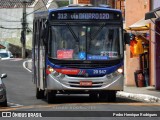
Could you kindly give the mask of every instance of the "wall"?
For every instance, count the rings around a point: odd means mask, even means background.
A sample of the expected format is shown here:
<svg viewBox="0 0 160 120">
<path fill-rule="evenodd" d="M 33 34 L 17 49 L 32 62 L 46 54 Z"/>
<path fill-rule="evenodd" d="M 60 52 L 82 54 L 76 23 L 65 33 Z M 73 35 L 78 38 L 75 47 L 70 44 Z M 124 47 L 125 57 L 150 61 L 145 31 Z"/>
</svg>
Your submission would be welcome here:
<svg viewBox="0 0 160 120">
<path fill-rule="evenodd" d="M 152 0 L 153 4 L 152 2 L 152 9 L 154 9 L 160 7 L 160 0 Z"/>
<path fill-rule="evenodd" d="M 137 70 L 139 70 L 140 66 L 139 68 L 139 59 L 140 58 L 136 57 L 131 58 L 130 50 L 130 46 L 128 45 L 126 45 L 125 60 L 125 85 L 130 86 L 135 86 L 134 72 Z"/>
<path fill-rule="evenodd" d="M 78 4 L 78 0 L 73 0 L 73 4 Z"/>
<path fill-rule="evenodd" d="M 0 9 L 0 26 L 3 27 L 4 27 L 4 29 L 0 28 L 0 41 L 8 41 L 8 42 L 13 44 L 16 45 L 21 46 L 20 40 L 21 34 L 21 29 L 19 28 L 22 28 L 21 22 L 22 14 L 22 8 L 17 8 L 11 9 L 13 8 L 8 9 L 4 8 L 6 9 Z M 31 31 L 28 35 L 27 33 L 26 40 L 26 46 L 27 48 L 31 48 L 32 33 Z M 29 29 L 32 31 L 33 15 L 34 14 L 31 14 L 27 16 L 27 21 Z M 33 8 L 27 8 L 27 13 L 29 13 L 33 11 Z M 19 29 L 16 29 L 17 28 Z"/>
<path fill-rule="evenodd" d="M 78 0 L 78 3 L 81 4 L 90 4 L 90 0 Z"/>
<path fill-rule="evenodd" d="M 92 4 L 96 6 L 98 6 L 100 4 L 107 4 L 107 0 L 73 0 L 73 4 Z M 114 0 L 108 0 L 108 3 L 112 3 L 110 2 Z"/>
<path fill-rule="evenodd" d="M 155 70 L 156 65 L 154 64 L 156 64 L 155 59 L 155 34 L 152 30 L 150 34 L 151 34 L 151 41 L 153 42 L 150 42 L 150 62 L 151 60 L 150 67 L 150 85 L 155 85 L 156 73 L 156 68 Z M 151 24 L 150 28 L 151 26 L 151 29 L 153 29 L 155 28 L 154 24 Z"/>
<path fill-rule="evenodd" d="M 144 18 L 145 17 L 145 13 L 149 11 L 150 7 L 150 3 L 149 0 L 126 0 L 125 7 L 125 22 L 126 28 L 138 21 Z M 130 48 L 128 44 L 126 47 L 126 55 L 125 59 L 126 63 L 125 69 L 126 73 L 125 76 L 126 80 L 125 81 L 125 85 L 131 86 L 135 86 L 135 82 L 134 73 L 135 71 L 140 69 L 139 62 L 139 57 L 131 57 L 130 54 Z M 127 31 L 130 32 L 132 31 Z M 132 32 L 134 32 L 133 30 Z"/>
<path fill-rule="evenodd" d="M 144 18 L 144 14 L 149 11 L 150 7 L 149 6 L 149 0 L 126 0 L 126 10 L 125 8 L 126 12 L 126 17 L 125 15 L 126 21 L 126 27 L 127 27 L 133 24 L 139 20 L 143 18 Z M 145 5 L 147 1 L 147 5 L 145 7 Z"/>
<path fill-rule="evenodd" d="M 149 78 L 153 79 L 151 81 L 151 85 L 155 85 L 156 75 L 156 65 L 155 58 L 156 60 L 155 51 L 155 43 L 154 45 L 155 39 L 155 32 L 151 31 L 151 41 L 154 41 L 152 42 L 151 43 L 151 52 L 150 50 L 151 55 L 150 60 L 151 58 L 152 64 L 150 65 L 151 67 L 151 76 L 150 74 L 151 77 Z M 160 1 L 158 0 L 152 0 L 152 4 L 151 8 L 154 9 L 160 7 Z M 152 22 L 151 26 L 151 30 L 152 28 L 154 31 L 155 27 L 155 26 Z"/>
</svg>

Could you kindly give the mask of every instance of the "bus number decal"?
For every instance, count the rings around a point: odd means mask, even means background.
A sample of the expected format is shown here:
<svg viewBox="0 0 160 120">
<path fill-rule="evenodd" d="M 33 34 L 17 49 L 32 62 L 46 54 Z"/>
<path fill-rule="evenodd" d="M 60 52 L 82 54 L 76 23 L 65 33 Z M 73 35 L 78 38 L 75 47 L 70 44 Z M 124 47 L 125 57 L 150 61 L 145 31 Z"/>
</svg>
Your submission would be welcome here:
<svg viewBox="0 0 160 120">
<path fill-rule="evenodd" d="M 93 74 L 106 74 L 107 71 L 105 70 L 93 70 Z"/>
<path fill-rule="evenodd" d="M 109 17 L 109 14 L 105 13 L 101 13 L 103 14 L 100 14 L 100 18 L 98 19 L 109 19 L 110 15 Z"/>
<path fill-rule="evenodd" d="M 58 19 L 67 19 L 67 13 L 58 13 Z"/>
</svg>

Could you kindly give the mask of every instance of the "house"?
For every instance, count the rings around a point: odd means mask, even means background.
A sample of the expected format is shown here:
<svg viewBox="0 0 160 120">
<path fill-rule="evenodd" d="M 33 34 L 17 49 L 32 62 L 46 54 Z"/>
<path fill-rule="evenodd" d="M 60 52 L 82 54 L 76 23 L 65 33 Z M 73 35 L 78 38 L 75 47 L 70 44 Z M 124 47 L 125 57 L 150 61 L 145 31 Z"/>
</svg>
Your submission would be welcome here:
<svg viewBox="0 0 160 120">
<path fill-rule="evenodd" d="M 13 54 L 17 54 L 19 56 L 21 53 L 21 40 L 20 42 L 22 27 L 22 23 L 23 5 L 21 1 L 22 0 L 14 0 L 14 2 L 11 2 L 7 0 L 3 0 L 0 4 L 0 43 L 6 47 L 6 49 L 11 50 Z M 33 24 L 34 12 L 46 10 L 52 8 L 56 8 L 59 6 L 56 4 L 56 0 L 30 0 L 33 2 L 29 3 L 26 3 L 26 16 L 27 22 L 26 44 L 26 48 L 31 50 L 32 42 L 32 35 L 33 27 L 32 29 Z M 11 45 L 14 46 L 14 48 L 11 47 Z M 16 49 L 15 47 L 16 45 L 17 47 Z"/>
<path fill-rule="evenodd" d="M 125 0 L 69 0 L 69 4 L 93 4 L 94 6 L 98 6 L 100 4 L 106 4 L 112 7 L 113 8 L 119 9 L 123 12 L 122 13 L 125 20 Z"/>
<path fill-rule="evenodd" d="M 5 49 L 5 46 L 4 46 L 0 44 L 0 49 Z"/>
<path fill-rule="evenodd" d="M 150 27 L 151 33 L 150 31 L 151 37 L 151 41 L 152 41 L 150 50 L 151 52 L 150 58 L 151 60 L 151 74 L 152 76 L 150 77 L 155 86 L 155 89 L 160 90 L 160 64 L 159 59 L 160 61 L 159 55 L 160 57 L 160 51 L 159 53 L 160 49 L 160 28 L 159 30 L 160 26 L 160 1 L 158 0 L 151 1 L 153 0 L 149 1 L 151 2 L 151 11 L 147 12 L 145 15 L 149 14 L 153 16 L 148 16 L 151 18 L 147 18 L 147 17 L 146 15 L 146 19 L 150 19 L 150 21 L 152 21 L 150 25 Z"/>
</svg>

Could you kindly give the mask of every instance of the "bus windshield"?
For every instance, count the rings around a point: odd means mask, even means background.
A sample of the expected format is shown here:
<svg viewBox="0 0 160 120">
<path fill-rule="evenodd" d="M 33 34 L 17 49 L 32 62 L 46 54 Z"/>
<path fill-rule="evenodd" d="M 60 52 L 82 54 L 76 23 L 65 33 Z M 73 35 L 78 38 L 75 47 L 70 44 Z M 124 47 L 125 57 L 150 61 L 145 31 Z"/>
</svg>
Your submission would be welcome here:
<svg viewBox="0 0 160 120">
<path fill-rule="evenodd" d="M 120 26 L 109 25 L 104 22 L 95 24 L 97 23 L 92 24 L 88 23 L 84 24 L 73 24 L 72 22 L 72 25 L 68 23 L 64 25 L 65 24 L 61 25 L 51 26 L 51 29 L 49 43 L 49 56 L 55 59 L 76 60 L 110 60 L 119 59 L 123 57 L 122 54 L 122 44 L 122 30 Z"/>
</svg>

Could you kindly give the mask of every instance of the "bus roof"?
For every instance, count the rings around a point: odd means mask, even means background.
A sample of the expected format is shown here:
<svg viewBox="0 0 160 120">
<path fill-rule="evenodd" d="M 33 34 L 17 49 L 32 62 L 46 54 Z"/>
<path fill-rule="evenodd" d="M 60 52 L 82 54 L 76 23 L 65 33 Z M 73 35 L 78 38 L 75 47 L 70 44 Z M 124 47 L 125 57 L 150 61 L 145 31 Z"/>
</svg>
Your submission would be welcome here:
<svg viewBox="0 0 160 120">
<path fill-rule="evenodd" d="M 67 11 L 72 10 L 76 10 L 86 9 L 90 10 L 88 9 L 100 10 L 104 10 L 113 11 L 122 12 L 120 10 L 111 8 L 99 7 L 61 7 L 63 8 L 54 9 L 50 9 L 49 12 L 56 11 L 58 11 L 69 10 Z"/>
<path fill-rule="evenodd" d="M 99 11 L 100 10 L 114 12 L 121 13 L 121 10 L 111 8 L 102 6 L 101 7 L 87 6 L 74 6 L 68 7 L 70 6 L 64 6 L 66 7 L 62 7 L 54 9 L 50 9 L 46 11 L 35 12 L 35 17 L 38 17 L 43 16 L 47 17 L 50 13 L 60 11 L 79 11 L 83 9 L 84 10 L 95 10 Z"/>
</svg>

